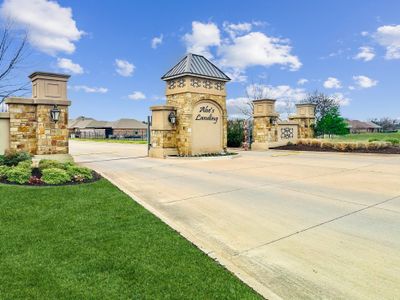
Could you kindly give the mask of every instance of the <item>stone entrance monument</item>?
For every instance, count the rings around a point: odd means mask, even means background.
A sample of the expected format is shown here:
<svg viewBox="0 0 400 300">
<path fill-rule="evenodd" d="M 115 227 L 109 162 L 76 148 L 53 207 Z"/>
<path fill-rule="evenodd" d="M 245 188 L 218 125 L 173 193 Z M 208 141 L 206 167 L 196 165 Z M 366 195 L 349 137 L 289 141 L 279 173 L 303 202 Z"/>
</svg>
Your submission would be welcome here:
<svg viewBox="0 0 400 300">
<path fill-rule="evenodd" d="M 290 116 L 288 121 L 278 121 L 279 115 L 275 110 L 275 104 L 276 100 L 270 99 L 260 99 L 252 101 L 254 105 L 253 112 L 253 117 L 254 121 L 253 126 L 253 142 L 251 146 L 252 150 L 266 150 L 270 148 L 286 145 L 290 142 L 295 143 L 300 138 L 310 138 L 314 137 L 314 131 L 313 126 L 315 122 L 315 105 L 310 103 L 296 104 L 296 115 Z"/>
<path fill-rule="evenodd" d="M 229 77 L 203 56 L 194 54 L 188 54 L 161 78 L 166 82 L 166 106 L 152 106 L 151 148 L 148 154 L 152 157 L 157 157 L 161 158 L 170 155 L 190 156 L 200 154 L 226 152 L 227 142 L 227 126 L 226 93 L 225 82 L 231 81 Z"/>
<path fill-rule="evenodd" d="M 70 76 L 68 75 L 40 72 L 35 72 L 29 76 L 32 83 L 32 98 L 11 97 L 6 99 L 5 102 L 8 106 L 8 112 L 2 114 L 2 120 L 7 119 L 7 126 L 9 133 L 5 148 L 20 151 L 26 151 L 34 155 L 53 155 L 66 156 L 68 153 L 68 108 L 71 103 L 67 98 L 67 82 Z"/>
</svg>

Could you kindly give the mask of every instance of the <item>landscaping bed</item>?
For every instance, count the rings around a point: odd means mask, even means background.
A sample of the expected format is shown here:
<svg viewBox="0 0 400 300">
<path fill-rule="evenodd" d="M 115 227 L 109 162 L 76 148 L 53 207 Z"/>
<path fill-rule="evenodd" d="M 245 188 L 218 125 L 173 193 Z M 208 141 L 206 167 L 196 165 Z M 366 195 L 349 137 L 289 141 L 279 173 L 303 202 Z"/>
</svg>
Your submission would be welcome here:
<svg viewBox="0 0 400 300">
<path fill-rule="evenodd" d="M 282 150 L 305 151 L 332 152 L 339 152 L 362 153 L 370 153 L 393 154 L 400 154 L 400 148 L 396 142 L 395 143 L 378 141 L 364 142 L 336 142 L 314 139 L 306 139 L 302 140 L 299 140 L 297 144 L 293 144 L 289 143 L 289 145 L 277 147 L 272 149 L 277 150 Z"/>
<path fill-rule="evenodd" d="M 67 162 L 63 163 L 58 161 L 45 159 L 41 160 L 38 164 L 38 166 L 34 166 L 30 155 L 24 152 L 15 152 L 9 151 L 4 155 L 0 157 L 0 183 L 37 186 L 64 185 L 79 184 L 93 182 L 99 180 L 101 176 L 89 168 L 79 166 L 72 162 Z"/>
</svg>

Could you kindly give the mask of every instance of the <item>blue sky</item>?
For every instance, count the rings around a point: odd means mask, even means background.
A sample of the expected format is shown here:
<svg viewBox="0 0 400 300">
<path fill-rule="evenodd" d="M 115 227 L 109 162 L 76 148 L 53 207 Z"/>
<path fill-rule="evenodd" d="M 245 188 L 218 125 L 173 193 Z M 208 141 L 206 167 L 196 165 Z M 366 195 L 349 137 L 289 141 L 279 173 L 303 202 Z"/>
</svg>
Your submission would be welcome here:
<svg viewBox="0 0 400 300">
<path fill-rule="evenodd" d="M 244 105 L 246 92 L 255 84 L 269 97 L 277 98 L 279 111 L 287 112 L 286 106 L 300 100 L 307 93 L 316 89 L 336 97 L 342 104 L 342 115 L 354 119 L 364 119 L 386 116 L 400 118 L 400 1 L 205 1 L 91 1 L 8 0 L 2 3 L 1 16 L 12 20 L 17 33 L 22 29 L 28 29 L 31 54 L 26 61 L 23 71 L 27 76 L 31 71 L 40 70 L 72 74 L 69 85 L 69 97 L 73 102 L 69 117 L 84 115 L 103 120 L 113 120 L 124 117 L 129 117 L 144 120 L 149 113 L 150 106 L 164 103 L 164 82 L 159 78 L 188 51 L 205 55 L 235 80 L 227 85 L 229 111 L 232 117 L 240 114 L 237 107 Z"/>
</svg>

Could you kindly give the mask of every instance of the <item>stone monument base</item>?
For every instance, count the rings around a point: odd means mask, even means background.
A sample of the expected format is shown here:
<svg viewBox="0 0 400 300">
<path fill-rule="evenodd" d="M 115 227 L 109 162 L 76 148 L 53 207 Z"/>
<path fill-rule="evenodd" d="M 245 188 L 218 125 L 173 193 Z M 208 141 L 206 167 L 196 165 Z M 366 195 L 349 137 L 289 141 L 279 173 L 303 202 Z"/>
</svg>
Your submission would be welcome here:
<svg viewBox="0 0 400 300">
<path fill-rule="evenodd" d="M 178 155 L 178 152 L 176 148 L 156 148 L 152 147 L 149 151 L 149 157 L 156 158 L 167 158 L 165 157 L 170 156 L 174 155 L 174 156 Z"/>
<path fill-rule="evenodd" d="M 260 151 L 267 150 L 269 149 L 268 142 L 262 142 L 264 143 L 258 142 L 253 142 L 251 145 L 251 150 Z"/>
</svg>

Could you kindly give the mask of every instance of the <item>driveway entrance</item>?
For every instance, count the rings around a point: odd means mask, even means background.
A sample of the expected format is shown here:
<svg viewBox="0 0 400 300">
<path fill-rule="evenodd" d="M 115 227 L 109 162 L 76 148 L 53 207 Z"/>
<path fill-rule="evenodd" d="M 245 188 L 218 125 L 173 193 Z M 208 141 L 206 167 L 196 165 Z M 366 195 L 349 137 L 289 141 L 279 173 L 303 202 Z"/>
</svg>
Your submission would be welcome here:
<svg viewBox="0 0 400 300">
<path fill-rule="evenodd" d="M 70 141 L 71 152 L 77 161 L 100 172 L 139 202 L 211 256 L 216 258 L 248 284 L 268 298 L 301 299 L 397 299 L 400 291 L 400 156 L 328 153 L 300 153 L 280 151 L 254 152 L 242 152 L 240 157 L 232 159 L 189 160 L 181 159 L 146 159 L 146 145 L 121 145 Z"/>
</svg>

